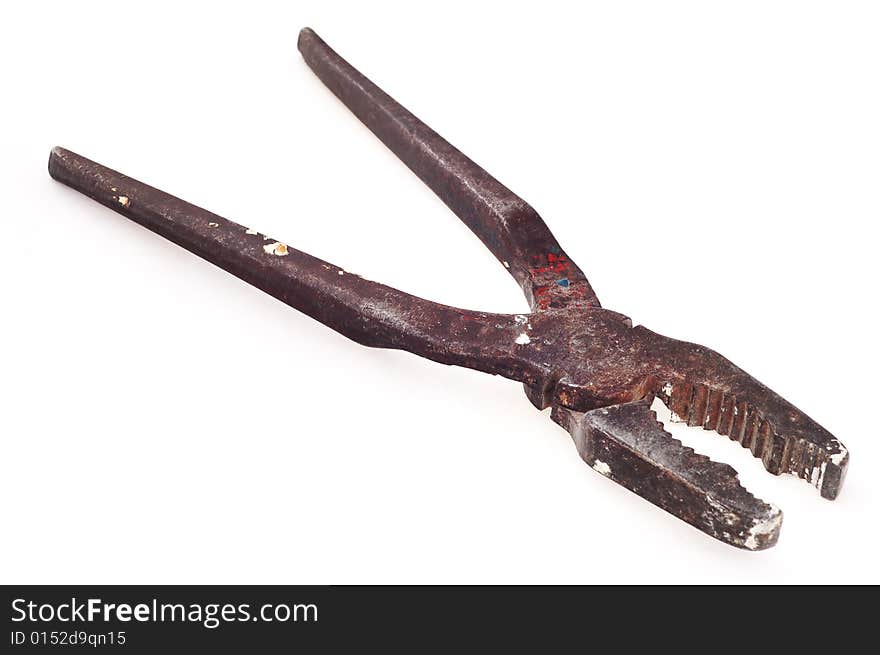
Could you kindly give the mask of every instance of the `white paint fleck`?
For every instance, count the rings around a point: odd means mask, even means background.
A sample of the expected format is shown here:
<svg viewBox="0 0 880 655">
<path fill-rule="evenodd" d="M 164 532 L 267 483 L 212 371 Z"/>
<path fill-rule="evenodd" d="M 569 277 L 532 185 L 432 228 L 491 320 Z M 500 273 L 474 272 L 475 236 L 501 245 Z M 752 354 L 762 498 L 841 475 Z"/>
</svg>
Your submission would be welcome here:
<svg viewBox="0 0 880 655">
<path fill-rule="evenodd" d="M 606 463 L 598 459 L 596 459 L 592 465 L 592 468 L 599 473 L 605 476 L 609 476 L 611 474 L 611 470 L 610 466 Z"/>
<path fill-rule="evenodd" d="M 823 462 L 819 469 L 819 473 L 818 480 L 815 482 L 815 486 L 819 489 L 821 489 L 827 467 L 828 462 Z"/>
<path fill-rule="evenodd" d="M 525 345 L 529 344 L 531 340 L 527 334 L 524 332 L 515 339 L 515 343 L 521 345 Z"/>
<path fill-rule="evenodd" d="M 771 509 L 769 517 L 763 520 L 759 519 L 755 519 L 751 528 L 749 529 L 748 536 L 744 544 L 747 549 L 755 550 L 761 546 L 758 537 L 766 535 L 770 535 L 778 531 L 782 521 L 782 512 L 775 505 L 770 505 Z"/>
<path fill-rule="evenodd" d="M 249 235 L 255 235 L 259 234 L 258 231 L 251 228 L 246 228 L 245 233 Z"/>
<path fill-rule="evenodd" d="M 710 505 L 717 510 L 724 512 L 729 511 L 727 507 L 726 507 L 715 499 L 711 494 L 707 494 L 706 499 L 709 505 Z"/>
<path fill-rule="evenodd" d="M 524 315 L 515 315 L 514 320 L 515 318 L 515 323 L 519 325 L 523 325 L 527 323 L 528 321 L 528 317 Z"/>
<path fill-rule="evenodd" d="M 509 269 L 510 267 L 509 263 L 506 261 L 504 261 L 502 262 L 505 268 Z"/>
<path fill-rule="evenodd" d="M 288 255 L 288 250 L 287 245 L 279 242 L 273 242 L 275 243 L 264 245 L 263 249 L 267 254 L 279 256 L 284 256 Z"/>
<path fill-rule="evenodd" d="M 208 225 L 208 227 L 213 228 L 219 227 L 219 224 L 215 222 L 209 222 Z"/>
<path fill-rule="evenodd" d="M 730 508 L 719 502 L 709 493 L 706 497 L 707 503 L 723 516 L 723 521 L 729 525 L 733 525 L 738 518 L 736 513 L 730 510 Z"/>
<path fill-rule="evenodd" d="M 114 192 L 118 191 L 117 190 L 117 188 L 115 187 L 111 187 L 111 191 Z"/>
<path fill-rule="evenodd" d="M 128 197 L 124 196 L 120 196 L 116 199 L 120 204 L 126 207 L 128 207 L 130 203 L 130 201 Z"/>
<path fill-rule="evenodd" d="M 831 463 L 838 466 L 841 464 L 848 454 L 848 450 L 840 445 L 840 452 L 831 455 L 829 459 Z"/>
<path fill-rule="evenodd" d="M 665 395 L 671 397 L 673 391 L 673 387 L 672 383 L 668 382 L 664 385 L 664 386 L 662 390 Z"/>
</svg>

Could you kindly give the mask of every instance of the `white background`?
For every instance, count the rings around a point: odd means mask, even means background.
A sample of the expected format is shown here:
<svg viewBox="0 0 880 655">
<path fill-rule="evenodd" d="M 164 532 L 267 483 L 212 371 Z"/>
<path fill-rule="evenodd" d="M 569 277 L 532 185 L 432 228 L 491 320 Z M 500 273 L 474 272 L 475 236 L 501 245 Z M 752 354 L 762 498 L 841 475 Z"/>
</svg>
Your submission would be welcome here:
<svg viewBox="0 0 880 655">
<path fill-rule="evenodd" d="M 2 323 L 0 395 L 0 582 L 12 583 L 878 582 L 877 300 L 880 151 L 880 17 L 876 3 L 757 2 L 447 3 L 24 3 L 4 9 L 0 27 L 2 74 Z M 717 434 L 678 427 L 691 445 L 738 468 L 747 487 L 786 512 L 779 545 L 762 553 L 741 552 L 711 539 L 593 472 L 579 459 L 567 434 L 529 404 L 517 383 L 356 344 L 47 177 L 49 147 L 59 144 L 367 277 L 446 304 L 502 312 L 527 310 L 517 286 L 470 232 L 321 85 L 295 51 L 297 31 L 308 24 L 353 64 L 537 208 L 569 254 L 585 269 L 604 304 L 659 332 L 714 347 L 813 416 L 849 446 L 853 460 L 840 499 L 828 503 L 802 480 L 770 477 L 748 453 Z"/>
</svg>

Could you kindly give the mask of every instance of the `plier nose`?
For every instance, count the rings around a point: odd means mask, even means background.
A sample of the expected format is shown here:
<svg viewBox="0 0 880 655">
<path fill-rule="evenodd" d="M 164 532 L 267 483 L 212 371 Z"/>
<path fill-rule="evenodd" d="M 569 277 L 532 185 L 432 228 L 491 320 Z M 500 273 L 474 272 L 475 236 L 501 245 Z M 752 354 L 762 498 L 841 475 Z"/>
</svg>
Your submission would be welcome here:
<svg viewBox="0 0 880 655">
<path fill-rule="evenodd" d="M 836 438 L 800 410 L 717 353 L 705 347 L 664 337 L 639 326 L 633 328 L 630 346 L 638 355 L 632 359 L 616 357 L 610 365 L 621 368 L 622 376 L 640 370 L 631 400 L 582 411 L 555 401 L 551 417 L 571 433 L 581 457 L 596 470 L 708 534 L 734 546 L 755 550 L 767 548 L 777 543 L 783 515 L 778 508 L 755 497 L 739 484 L 737 472 L 730 466 L 712 461 L 671 437 L 650 407 L 654 398 L 661 400 L 671 412 L 671 419 L 725 435 L 749 449 L 771 474 L 791 473 L 811 483 L 827 499 L 837 498 L 849 463 L 849 452 Z M 564 400 L 571 400 L 571 389 Z"/>
<path fill-rule="evenodd" d="M 772 474 L 792 473 L 816 485 L 824 498 L 835 499 L 843 482 L 850 455 L 840 442 L 799 410 L 712 350 L 652 333 L 619 313 L 603 308 L 584 273 L 566 254 L 535 210 L 357 71 L 309 29 L 301 31 L 298 44 L 305 61 L 332 92 L 450 207 L 487 247 L 521 287 L 532 308 L 529 314 L 495 314 L 441 305 L 365 279 L 331 263 L 315 258 L 281 241 L 207 211 L 60 147 L 50 152 L 50 176 L 213 263 L 367 347 L 403 349 L 441 363 L 471 368 L 522 382 L 529 399 L 571 433 L 580 454 L 592 468 L 708 534 L 734 546 L 755 550 L 775 544 L 783 514 L 742 489 L 731 466 L 712 462 L 672 438 L 657 421 L 649 403 L 659 397 L 681 421 L 727 435 L 752 451 Z"/>
</svg>

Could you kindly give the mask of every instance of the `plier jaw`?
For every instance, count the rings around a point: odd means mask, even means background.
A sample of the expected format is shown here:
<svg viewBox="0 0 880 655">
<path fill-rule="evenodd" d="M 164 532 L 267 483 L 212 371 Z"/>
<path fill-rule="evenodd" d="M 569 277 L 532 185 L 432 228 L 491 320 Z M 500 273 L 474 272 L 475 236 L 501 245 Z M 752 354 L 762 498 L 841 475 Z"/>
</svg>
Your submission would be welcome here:
<svg viewBox="0 0 880 655">
<path fill-rule="evenodd" d="M 440 305 L 365 279 L 250 228 L 240 225 L 59 147 L 50 153 L 49 173 L 54 178 L 213 263 L 367 347 L 403 349 L 441 363 L 467 367 L 520 381 L 533 405 L 551 409 L 552 418 L 570 432 L 580 454 L 590 467 L 708 534 L 734 546 L 757 551 L 775 544 L 783 516 L 778 508 L 757 499 L 742 488 L 733 469 L 696 453 L 667 434 L 651 409 L 651 402 L 658 397 L 680 421 L 725 435 L 747 447 L 772 474 L 791 473 L 814 484 L 826 499 L 838 497 L 850 456 L 841 443 L 809 417 L 714 351 L 653 333 L 619 313 L 603 308 L 585 275 L 561 247 L 535 210 L 385 93 L 330 48 L 312 31 L 304 28 L 297 42 L 306 62 L 331 91 L 452 209 L 487 247 L 520 285 L 532 309 L 529 314 L 495 314 Z"/>
<path fill-rule="evenodd" d="M 750 550 L 762 550 L 776 544 L 782 522 L 782 512 L 776 507 L 756 498 L 740 485 L 736 471 L 728 465 L 714 462 L 686 447 L 664 430 L 650 406 L 650 401 L 646 399 L 580 413 L 557 405 L 553 410 L 553 419 L 569 431 L 582 458 L 591 468 L 709 535 L 731 545 Z"/>
<path fill-rule="evenodd" d="M 783 518 L 780 510 L 752 496 L 740 485 L 736 471 L 727 465 L 716 463 L 682 445 L 664 430 L 650 407 L 656 397 L 670 409 L 673 419 L 727 436 L 751 451 L 771 474 L 791 473 L 817 487 L 824 498 L 835 499 L 840 490 L 850 458 L 845 447 L 818 423 L 712 349 L 659 335 L 615 312 L 597 308 L 567 310 L 539 312 L 529 318 L 529 358 L 556 364 L 535 384 L 526 386 L 527 397 L 540 409 L 552 407 L 551 417 L 570 432 L 581 456 L 592 468 L 725 543 L 748 549 L 763 549 L 775 543 Z"/>
</svg>

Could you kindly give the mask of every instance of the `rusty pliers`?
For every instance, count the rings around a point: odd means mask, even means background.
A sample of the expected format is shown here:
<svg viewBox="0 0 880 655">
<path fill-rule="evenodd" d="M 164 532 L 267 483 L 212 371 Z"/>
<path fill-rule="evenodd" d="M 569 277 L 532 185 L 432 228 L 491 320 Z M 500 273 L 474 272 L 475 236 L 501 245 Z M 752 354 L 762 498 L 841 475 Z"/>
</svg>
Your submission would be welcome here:
<svg viewBox="0 0 880 655">
<path fill-rule="evenodd" d="M 656 397 L 668 406 L 674 419 L 728 436 L 750 450 L 772 474 L 791 473 L 814 484 L 824 498 L 833 499 L 839 494 L 848 464 L 848 451 L 835 437 L 795 407 L 711 349 L 656 334 L 619 313 L 602 308 L 585 275 L 563 251 L 536 211 L 386 94 L 331 49 L 309 28 L 299 34 L 298 46 L 307 63 L 330 90 L 454 211 L 491 251 L 523 289 L 532 311 L 522 315 L 492 314 L 440 305 L 365 279 L 63 149 L 53 149 L 48 165 L 51 176 L 235 275 L 363 345 L 405 350 L 444 364 L 463 366 L 523 382 L 527 396 L 538 409 L 552 407 L 551 418 L 570 432 L 581 456 L 593 469 L 721 541 L 753 551 L 775 544 L 783 518 L 779 509 L 752 496 L 739 484 L 735 469 L 697 454 L 666 433 L 650 406 Z"/>
</svg>

